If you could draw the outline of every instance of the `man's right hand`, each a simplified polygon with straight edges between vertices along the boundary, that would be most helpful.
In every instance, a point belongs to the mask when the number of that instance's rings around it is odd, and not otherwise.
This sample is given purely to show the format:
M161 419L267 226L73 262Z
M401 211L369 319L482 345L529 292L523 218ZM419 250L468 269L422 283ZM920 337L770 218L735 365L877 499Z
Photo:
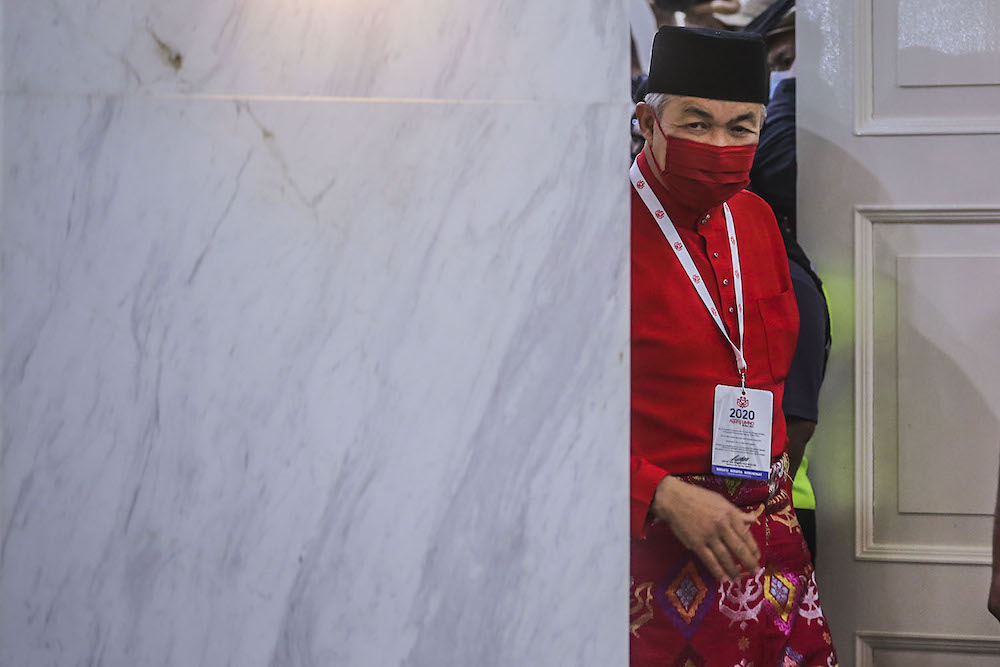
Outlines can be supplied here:
M721 581L735 579L741 576L740 563L750 574L759 569L760 551L750 532L750 527L755 519L735 506L719 494L682 481L675 477L667 476L658 485L651 507L654 516L666 521L680 542L698 556L714 577Z

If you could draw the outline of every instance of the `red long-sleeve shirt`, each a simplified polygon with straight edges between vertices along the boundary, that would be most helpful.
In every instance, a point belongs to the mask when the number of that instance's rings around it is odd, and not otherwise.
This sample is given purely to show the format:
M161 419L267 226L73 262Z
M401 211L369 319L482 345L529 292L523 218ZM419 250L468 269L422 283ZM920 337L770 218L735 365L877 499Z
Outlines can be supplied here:
M667 474L699 474L710 473L714 391L717 384L739 384L733 351L702 303L656 222L633 188L632 194L631 429L631 534L642 537L646 518L657 485ZM744 352L748 363L746 386L773 392L772 458L780 457L786 446L786 424L781 410L783 386L794 354L799 322L784 245L772 211L762 199L744 190L729 200L739 244L745 307ZM654 175L641 152L638 165L684 241L734 341L739 342L730 248L722 206L706 212L690 210L674 203Z

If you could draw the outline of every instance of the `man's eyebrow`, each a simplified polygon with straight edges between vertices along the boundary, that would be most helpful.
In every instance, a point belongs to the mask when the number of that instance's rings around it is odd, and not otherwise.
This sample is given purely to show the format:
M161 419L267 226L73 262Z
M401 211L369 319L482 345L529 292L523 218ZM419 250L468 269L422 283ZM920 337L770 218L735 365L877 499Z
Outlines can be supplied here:
M730 120L727 124L732 125L750 121L755 122L757 121L757 114L753 112L747 112L736 117Z
M699 117L705 120L714 122L715 118L711 113L699 107L691 105L689 105L684 108L683 112L686 114L691 114Z

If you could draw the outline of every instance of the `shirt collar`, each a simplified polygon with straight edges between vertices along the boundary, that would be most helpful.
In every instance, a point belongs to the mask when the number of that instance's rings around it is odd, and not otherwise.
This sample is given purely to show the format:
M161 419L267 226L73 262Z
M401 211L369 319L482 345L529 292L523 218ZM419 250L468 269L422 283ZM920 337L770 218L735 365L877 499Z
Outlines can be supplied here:
M695 229L699 226L699 222L705 221L706 225L711 224L712 220L716 218L716 210L721 210L721 206L707 211L700 211L685 206L675 201L654 174L654 168L646 158L645 149L639 152L637 159L640 170L673 223L677 228Z

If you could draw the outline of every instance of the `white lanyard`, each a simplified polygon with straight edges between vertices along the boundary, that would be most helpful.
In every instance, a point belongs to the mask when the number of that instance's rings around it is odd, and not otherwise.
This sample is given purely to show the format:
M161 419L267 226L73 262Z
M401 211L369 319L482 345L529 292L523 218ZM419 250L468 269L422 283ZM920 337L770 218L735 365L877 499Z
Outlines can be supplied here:
M702 301L734 352L738 371L744 384L747 365L743 352L744 327L743 292L737 238L731 212L727 204L723 204L732 257L733 276L740 343L738 347L733 343L720 316L719 312L700 275L686 247L671 220L643 176L636 160L631 167L630 175L633 186L655 219Z

